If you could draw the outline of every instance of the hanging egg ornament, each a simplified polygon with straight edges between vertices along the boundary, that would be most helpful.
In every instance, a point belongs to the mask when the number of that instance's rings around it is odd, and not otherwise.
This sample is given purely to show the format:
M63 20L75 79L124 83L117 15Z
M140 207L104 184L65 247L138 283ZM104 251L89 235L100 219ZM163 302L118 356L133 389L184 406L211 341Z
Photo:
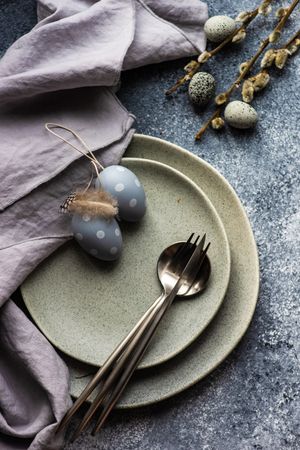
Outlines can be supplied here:
M70 194L61 207L61 211L73 214L71 225L74 237L81 247L91 255L101 260L108 261L116 260L120 256L122 248L122 235L118 223L115 218L118 212L117 200L108 193L102 190L87 189L84 191Z
M75 213L72 218L71 227L74 234L74 237L80 246L91 255L103 261L113 261L119 258L122 250L122 235L118 223L114 218L110 219L104 219L100 217L92 217L87 214L80 215Z
M117 165L113 165L107 167L100 172L95 182L95 188L97 189L101 188L110 193L117 200L119 212L118 214L120 218L126 221L133 222L141 220L146 211L146 198L144 189L141 183L135 174L124 166Z
M219 16L214 16L210 18L206 21L204 25L204 29L206 36L208 40L214 43L219 43L221 42L233 33L236 27L236 22L231 18L227 16L217 15Z
M144 216L146 209L146 199L144 189L136 175L124 166L114 165L104 168L100 163L84 140L72 129L56 123L46 123L44 128L90 160L97 174L94 189L90 189L90 182L85 190L70 194L61 207L61 212L73 214L71 225L74 237L81 247L91 255L101 260L108 261L114 261L120 256L122 248L122 237L120 228L115 218L118 214L121 219L131 222L139 221ZM85 150L85 152L53 130L59 128L72 134Z

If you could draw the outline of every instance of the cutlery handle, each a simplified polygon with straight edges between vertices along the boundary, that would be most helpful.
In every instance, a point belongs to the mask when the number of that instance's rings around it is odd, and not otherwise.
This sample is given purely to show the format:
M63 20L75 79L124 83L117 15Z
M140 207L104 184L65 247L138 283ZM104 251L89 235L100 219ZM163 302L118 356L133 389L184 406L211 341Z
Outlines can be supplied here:
M112 369L100 390L84 416L80 425L76 431L74 437L74 439L85 429L90 420L90 419L108 394L112 386L125 368L129 358L135 353L135 350L138 346L145 332L149 327L150 324L155 320L156 316L165 305L169 305L169 296L164 293L157 299L138 323L135 328L137 329L135 334L115 364L111 360L108 367ZM172 299L176 296L174 295Z
M161 301L164 296L163 292L152 305L148 309L133 328L123 340L119 343L117 347L108 358L102 366L101 366L92 379L86 386L81 394L67 412L61 421L56 431L56 434L63 429L68 423L72 417L86 400L95 388L113 366L115 362L119 359L125 349L132 340L140 328L143 324L150 316L153 311L157 308Z
M158 326L164 315L170 306L176 294L171 293L170 295L166 296L157 308L156 315L148 328L139 340L131 353L132 357L127 366L125 366L123 374L117 383L102 412L93 431L93 435L98 431L104 423L110 412L117 402L128 383L136 368L140 361L143 357L153 337ZM96 410L98 408L100 403L98 402Z

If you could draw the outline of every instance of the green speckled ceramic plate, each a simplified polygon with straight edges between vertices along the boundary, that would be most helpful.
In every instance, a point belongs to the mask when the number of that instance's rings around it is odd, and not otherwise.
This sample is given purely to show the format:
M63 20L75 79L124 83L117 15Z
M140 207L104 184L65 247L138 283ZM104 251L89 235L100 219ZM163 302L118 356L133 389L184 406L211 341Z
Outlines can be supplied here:
M179 170L200 186L212 202L223 222L229 242L231 253L231 273L227 293L221 307L212 322L193 344L175 357L156 369L138 372L131 381L119 402L117 408L129 408L143 406L163 400L180 392L199 381L218 366L229 354L239 342L250 324L256 305L259 287L259 265L256 245L248 218L235 192L224 178L211 166L204 161L179 147L159 139L136 134L125 156L154 159L170 165ZM71 382L71 393L75 398L80 394L88 381L90 374L94 372L95 368L79 363L75 360L67 358L65 360L70 370Z
M146 215L140 223L121 223L124 245L121 258L115 263L101 262L86 253L73 241L69 242L44 261L28 278L22 287L22 291L25 303L34 320L45 335L54 345L65 353L81 361L96 365L102 364L119 342L132 328L145 311L160 294L161 288L156 272L157 260L163 249L174 242L184 240L193 232L206 235L211 244L209 251L212 273L207 288L203 293L192 298L175 301L156 334L149 350L139 366L143 368L162 363L173 357L189 345L201 334L218 310L226 293L230 275L230 252L226 234L222 223L211 203L194 182L176 170L157 162L140 159L125 159L124 164L136 174L144 186L148 205Z

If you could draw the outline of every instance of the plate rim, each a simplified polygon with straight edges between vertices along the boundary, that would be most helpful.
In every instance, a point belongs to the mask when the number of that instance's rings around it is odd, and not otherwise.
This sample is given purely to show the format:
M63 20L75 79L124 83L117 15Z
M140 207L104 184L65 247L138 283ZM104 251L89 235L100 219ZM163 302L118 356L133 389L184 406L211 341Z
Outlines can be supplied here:
M230 280L231 266L231 256L229 243L226 231L223 223L216 209L209 198L197 183L196 183L177 169L165 163L147 158L129 157L123 157L120 163L124 162L143 163L155 166L159 166L168 171L173 172L177 176L193 187L197 193L204 201L217 220L219 231L221 232L226 256L226 273L224 274L225 280L224 288L220 296L220 300L213 313L203 327L199 331L195 332L191 338L186 341L184 345L171 352L166 356L157 358L152 362L140 365L137 370L143 370L152 369L166 363L187 349L205 330L207 328L218 312L222 304L226 294ZM26 278L20 287L24 303L36 325L43 334L55 348L67 356L78 361L83 364L95 367L93 363L87 361L79 357L73 355L62 346L57 340L46 331L39 318L33 316L30 307L30 300L28 301L26 289ZM66 242L53 253L56 253L62 247L68 245L73 240L71 239ZM27 277L29 278L31 274Z
M143 141L147 141L151 144L159 143L168 147L183 156L188 158L196 164L200 164L205 168L212 172L223 183L235 200L240 212L244 219L244 224L247 228L248 233L249 243L253 252L253 276L255 279L255 286L253 286L253 301L247 319L243 323L243 328L240 332L238 337L230 344L226 351L222 352L222 356L220 357L199 375L194 377L192 381L188 382L183 386L175 387L173 391L152 400L140 401L133 403L124 402L116 405L116 409L132 409L139 408L159 403L179 394L197 383L217 368L228 356L236 347L244 336L252 320L256 308L260 285L260 276L258 251L252 228L248 217L241 201L233 188L223 175L209 163L202 158L183 148L177 145L159 138L136 133L133 137L132 141L137 140L142 145ZM71 395L75 396L71 391Z

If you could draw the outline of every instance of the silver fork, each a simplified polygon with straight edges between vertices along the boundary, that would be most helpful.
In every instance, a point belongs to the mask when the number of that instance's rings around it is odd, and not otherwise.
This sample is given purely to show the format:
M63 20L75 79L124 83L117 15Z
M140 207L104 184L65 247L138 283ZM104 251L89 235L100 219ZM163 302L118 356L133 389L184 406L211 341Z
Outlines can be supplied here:
M193 233L186 243L180 245L175 255L168 255L171 246L164 250L159 259L160 263L164 262L164 276L162 282L164 289L164 294L157 299L140 320L134 328L120 344L98 371L60 423L57 432L64 428L70 419L99 383L105 379L97 396L91 405L74 435L74 440L88 424L96 411L106 401L103 411L96 426L95 431L99 429L120 396L149 344L157 326L178 292L183 289L187 291L195 277L197 271L202 263L208 247L203 251L205 235L197 247L196 246L199 237L192 244Z
M130 348L126 349L124 356L125 360L127 352L130 356L130 359L128 364L120 362L120 365L123 365L124 370L111 395L105 404L105 396L101 394L104 389L100 391L98 395L101 399L96 402L96 398L92 405L96 403L97 404L93 407L93 412L88 418L88 422L96 410L103 405L104 407L93 430L92 435L99 431L111 411L117 402L130 379L135 369L144 355L158 326L164 315L171 305L181 286L187 281L187 291L193 282L197 272L203 261L209 245L202 252L204 240L204 238L196 250L194 252L176 285L167 296L166 298L161 301L161 306L157 308L157 313L149 324L145 326L146 330L142 337L133 348L132 353ZM188 280L183 279L187 276ZM141 327L141 334L143 327Z

